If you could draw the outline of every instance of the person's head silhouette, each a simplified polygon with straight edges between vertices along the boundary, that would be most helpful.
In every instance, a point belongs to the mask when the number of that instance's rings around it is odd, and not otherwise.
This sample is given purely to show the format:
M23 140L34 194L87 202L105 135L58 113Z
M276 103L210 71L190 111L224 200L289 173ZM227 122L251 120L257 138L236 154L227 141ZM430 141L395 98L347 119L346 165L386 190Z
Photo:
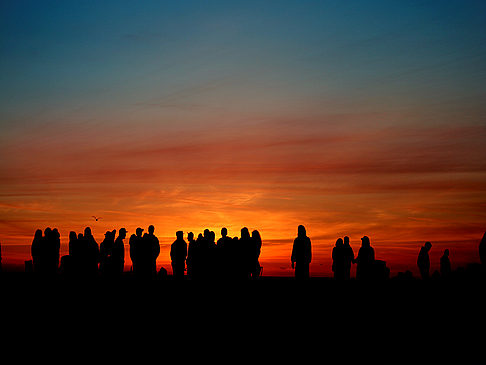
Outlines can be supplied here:
M76 232L72 231L70 231L69 236L69 240L71 241L75 241L77 239L77 235Z
M187 236L189 241L193 241L194 239L194 234L193 232L189 232Z
M222 237L226 237L227 235L227 230L224 226L221 230L221 235Z
M429 251L431 249L432 245L431 243L427 241L424 246L427 251Z
M139 227L136 229L136 236L141 237L142 235L143 229Z
M298 228L298 236L301 237L306 237L306 230L304 226L303 225L299 225Z
M183 238L183 231L177 231L176 234L176 236L178 240L182 240Z
M370 241L369 237L365 236L364 235L361 239L362 243L362 247L370 247Z
M119 231L119 236L122 240L123 239L126 237L127 231L125 228L120 228Z
M148 233L151 235L153 235L155 230L155 227L152 225L151 224L148 228Z
M247 227L243 227L241 230L241 238L246 238L250 237L249 231Z

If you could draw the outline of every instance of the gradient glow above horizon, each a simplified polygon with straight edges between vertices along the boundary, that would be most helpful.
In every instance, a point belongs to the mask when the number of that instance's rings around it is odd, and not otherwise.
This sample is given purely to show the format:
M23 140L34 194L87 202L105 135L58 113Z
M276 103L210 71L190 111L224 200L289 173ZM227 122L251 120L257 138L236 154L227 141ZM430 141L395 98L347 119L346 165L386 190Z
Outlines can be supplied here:
M130 234L139 226L154 224L162 245L159 265L170 268L168 249L176 230L199 232L208 227L218 233L224 225L234 237L243 226L260 231L263 241L261 261L268 275L290 275L290 249L299 224L304 224L313 244L312 275L330 275L330 253L336 239L348 234L356 255L362 235L369 235L377 257L386 260L393 272L415 268L416 254L425 240L432 241L432 269L436 269L444 247L450 249L453 266L478 261L477 246L486 228L486 4L482 1L178 1L170 2L148 1L3 1L0 5L0 231L4 264L26 261L29 246L36 228L59 227L65 255L68 232L91 226L99 244L107 229L126 227ZM104 217L95 223L91 215Z

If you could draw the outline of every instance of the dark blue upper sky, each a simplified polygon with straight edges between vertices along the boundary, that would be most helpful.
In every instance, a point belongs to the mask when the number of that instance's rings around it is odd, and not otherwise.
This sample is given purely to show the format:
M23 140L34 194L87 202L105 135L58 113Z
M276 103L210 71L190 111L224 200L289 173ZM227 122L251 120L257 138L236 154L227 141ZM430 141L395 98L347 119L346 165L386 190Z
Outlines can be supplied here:
M172 104L184 103L216 107L248 108L270 112L282 104L311 109L319 105L337 109L354 107L360 101L372 108L386 100L384 108L420 103L420 99L448 104L467 99L469 103L483 101L486 75L486 3L482 1L244 1L183 1L171 2L149 1L3 1L0 12L0 105L3 126L42 112L48 120L52 109L100 110L165 102Z

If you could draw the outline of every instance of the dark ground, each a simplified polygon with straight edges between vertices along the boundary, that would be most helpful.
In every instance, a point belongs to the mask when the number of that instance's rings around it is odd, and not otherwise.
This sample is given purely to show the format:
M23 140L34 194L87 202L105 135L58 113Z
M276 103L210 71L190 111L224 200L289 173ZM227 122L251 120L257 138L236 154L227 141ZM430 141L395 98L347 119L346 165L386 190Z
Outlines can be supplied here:
M127 276L115 283L106 281L76 282L65 280L44 281L19 273L4 273L1 280L2 359L18 356L24 361L73 362L174 363L298 363L405 363L416 364L439 363L485 363L485 282L395 281L365 283L354 281L340 282L318 277L300 284L292 278L277 278L265 277L251 282L177 282L170 280L141 283Z

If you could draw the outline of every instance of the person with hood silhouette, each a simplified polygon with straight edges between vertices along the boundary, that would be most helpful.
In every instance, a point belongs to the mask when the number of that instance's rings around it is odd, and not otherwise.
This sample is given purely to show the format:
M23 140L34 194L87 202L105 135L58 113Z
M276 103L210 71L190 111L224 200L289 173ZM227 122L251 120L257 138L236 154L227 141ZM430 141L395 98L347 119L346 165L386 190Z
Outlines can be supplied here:
M312 257L311 242L309 238L306 234L306 228L302 225L298 225L298 235L294 240L292 252L291 257L291 265L293 270L295 267L295 279L306 279L310 277L309 268Z

